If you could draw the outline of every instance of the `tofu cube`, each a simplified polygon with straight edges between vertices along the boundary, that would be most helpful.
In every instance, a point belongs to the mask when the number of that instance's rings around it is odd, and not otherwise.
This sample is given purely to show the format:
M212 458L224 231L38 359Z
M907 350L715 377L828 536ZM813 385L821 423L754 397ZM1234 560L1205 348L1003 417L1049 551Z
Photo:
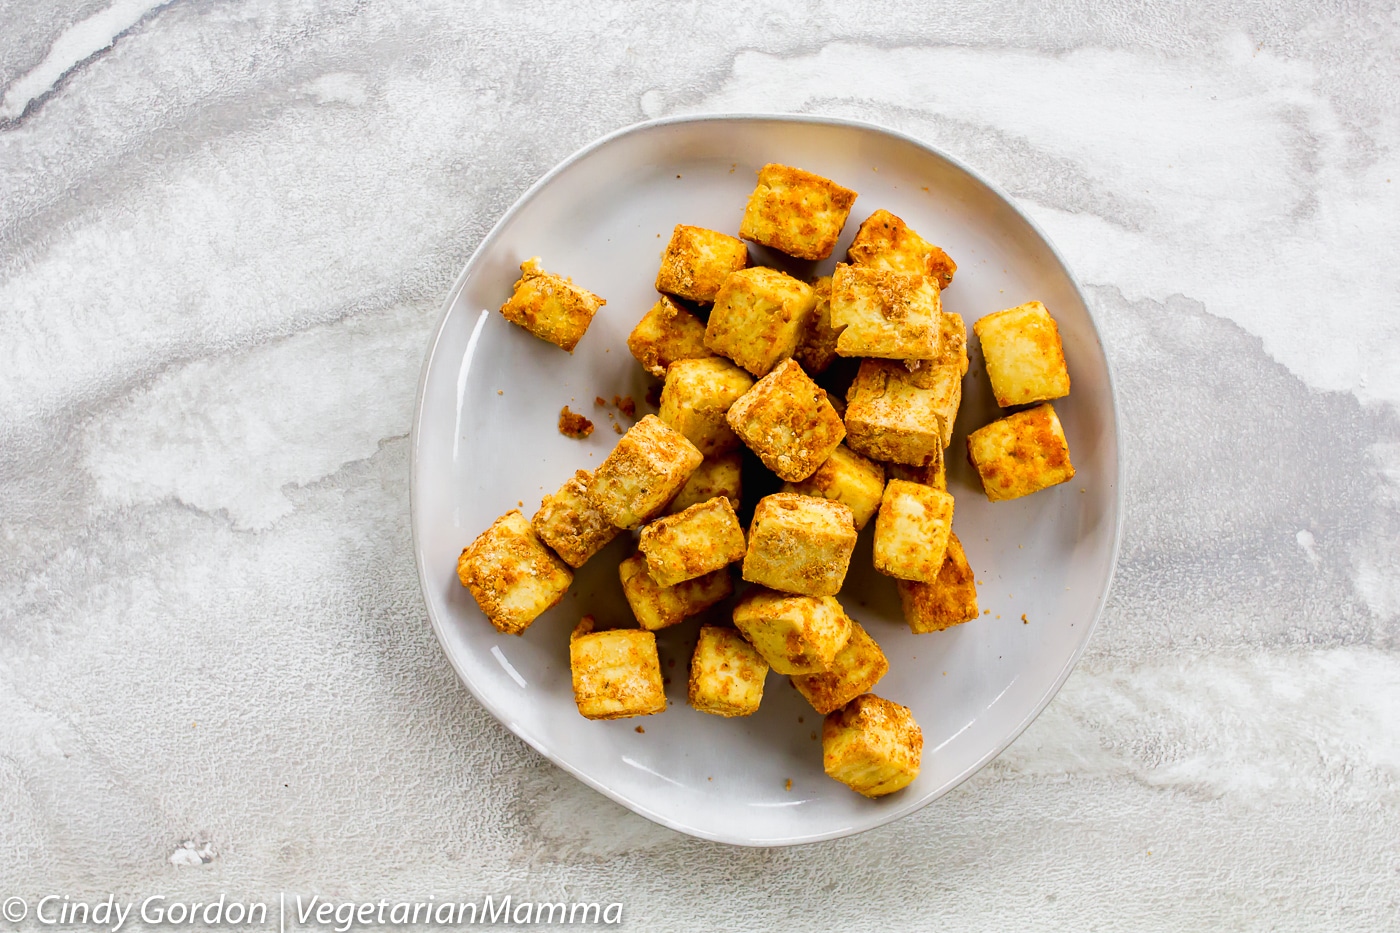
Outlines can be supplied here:
M1033 408L1015 413L972 432L967 439L969 459L978 472L989 501L1014 499L1069 480L1075 475L1062 425L1049 402Z
M571 352L586 331L595 313L607 301L575 284L569 279L544 271L537 256L521 263L521 277L514 285L513 296L499 309L505 318L538 337Z
M654 415L647 415L629 429L602 464L595 470L586 492L589 502L613 524L622 529L635 528L661 513L680 490L703 459L703 455L679 432L671 428Z
M921 731L907 707L868 693L857 697L844 707L827 715L822 729L823 765L827 775L867 797L879 797L902 789L916 778L920 768L923 739Z
M679 513L658 519L642 529L638 545L640 552L645 555L648 574L660 587L669 587L720 569L743 558L746 548L743 530L728 499L723 496L693 506Z
M693 505L720 496L726 497L736 512L740 509L742 489L742 456L736 451L715 456L707 457L696 470L667 508L668 515L678 513Z
M820 260L831 256L858 193L821 176L793 167L769 163L758 172L758 184L749 199L741 222L740 237L801 259Z
M965 375L969 367L969 360L967 352L967 335L965 323L959 314L944 311L940 320L940 346L938 354L932 360L933 364L939 366L956 366L959 376Z
M832 281L830 318L832 326L841 329L836 348L839 355L899 359L931 359L938 354L941 331L941 300L937 284L928 276L841 263L837 265Z
M726 415L732 405L754 385L754 378L727 360L717 357L689 359L675 361L667 370L660 401L659 416L662 421L682 434L707 457L738 448L739 440L726 421Z
M753 586L740 599L733 609L733 623L776 673L788 675L815 673L829 669L839 651L844 647L850 636L851 622L835 598L791 595Z
M627 344L631 353L650 374L663 379L669 365L677 360L712 357L716 356L704 345L705 323L667 296L662 295L627 337Z
M842 707L859 695L869 692L888 670L888 661L879 646L858 623L852 620L850 635L846 644L834 657L830 668L825 672L793 676L792 683L817 712L824 715Z
M727 423L743 443L757 454L764 464L783 480L794 482L804 480L829 458L845 436L846 430L841 418L821 388L807 376L795 360L786 360L761 379L731 406L726 416Z
M935 582L943 562L950 534L954 505L953 497L945 491L921 484L892 479L886 487L876 520L873 551L874 566L880 572L899 579Z
M886 475L888 479L896 479L928 485L941 490L947 490L945 459L943 450L939 449L932 462L919 466L891 463L885 464Z
M952 425L946 421L949 408L957 409L949 397L950 386L923 388L918 373L910 373L901 363L881 360L864 360L847 394L846 443L855 451L876 460L918 466L932 464L944 448L945 425L950 438ZM961 382L959 378L957 391L960 402Z
M848 258L851 263L891 271L916 273L933 277L941 291L951 284L957 266L945 251L926 240L914 231L899 217L880 208L862 223L848 251Z
M657 291L699 303L712 303L720 286L730 273L748 267L747 246L740 239L708 229L677 224L663 255L655 286Z
M746 716L756 712L760 706L769 665L736 628L705 625L700 628L699 636L691 661L687 701L698 711L727 717Z
M988 375L997 404L1003 408L1064 397L1070 392L1070 381L1057 324L1040 301L1033 301L1019 306L987 315L974 323L973 328L980 341Z
M750 526L748 546L742 566L742 579L779 591L810 596L833 596L841 590L857 538L852 512L844 503L792 493L778 492L758 501Z
M916 634L940 631L976 618L979 614L974 576L956 533L950 533L946 553L936 580L932 583L897 580L896 587L900 598L903 615L912 632Z
M816 294L810 286L777 270L759 266L731 273L720 288L706 326L705 347L729 359L756 376L763 376L779 362L792 356L798 348L816 304Z
M700 613L729 597L733 591L733 582L727 568L669 587L662 587L653 580L647 571L645 555L638 552L619 565L619 573L625 598L642 629L653 631L677 624L692 616Z
M817 278L812 287L817 300L814 309L808 319L808 325L793 356L809 375L817 376L829 368L837 356L836 347L840 331L831 324L830 308L831 276Z
M537 538L530 524L519 510L512 510L499 518L462 551L457 565L458 575L490 622L502 633L520 635L538 616L558 603L564 596L573 579L572 570Z
M879 508L885 485L885 470L880 464L852 451L844 445L839 445L822 465L806 479L798 483L785 483L781 491L842 502L851 510L856 530L862 529Z
M571 635L569 647L574 695L579 712L587 719L606 720L655 714L664 711L667 705L654 633L637 629L621 629L594 631L594 617L585 616Z
M531 525L536 535L568 564L576 569L615 538L620 530L589 503L585 492L593 474L585 470L578 470L558 491L543 498L540 508L531 519Z

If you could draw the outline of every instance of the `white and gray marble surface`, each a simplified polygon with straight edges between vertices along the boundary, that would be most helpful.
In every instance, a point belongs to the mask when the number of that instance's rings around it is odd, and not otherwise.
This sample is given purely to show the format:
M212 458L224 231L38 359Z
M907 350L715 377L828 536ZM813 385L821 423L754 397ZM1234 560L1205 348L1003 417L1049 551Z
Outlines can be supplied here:
M1400 15L1391 4L1052 1L1044 4L581 4L236 0L0 0L0 897L182 895L480 896L624 901L627 929L1400 930ZM1112 599L1083 661L1046 713L991 767L913 817L852 839L786 850L735 850L684 838L622 810L543 760L484 712L457 681L426 622L408 538L407 435L419 365L442 298L479 238L522 191L558 160L601 134L650 116L728 110L788 111L868 118L930 141L1000 182L1051 235L1085 285L1117 374L1127 447L1126 535Z

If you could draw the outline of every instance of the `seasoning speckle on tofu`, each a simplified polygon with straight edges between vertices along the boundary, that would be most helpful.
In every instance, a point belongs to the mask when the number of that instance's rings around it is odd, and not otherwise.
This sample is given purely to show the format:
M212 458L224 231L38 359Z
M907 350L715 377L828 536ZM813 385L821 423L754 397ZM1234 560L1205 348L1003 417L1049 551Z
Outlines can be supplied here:
M560 433L571 438L580 439L588 437L594 430L594 423L583 415L574 412L566 405L561 410L558 423L558 429Z

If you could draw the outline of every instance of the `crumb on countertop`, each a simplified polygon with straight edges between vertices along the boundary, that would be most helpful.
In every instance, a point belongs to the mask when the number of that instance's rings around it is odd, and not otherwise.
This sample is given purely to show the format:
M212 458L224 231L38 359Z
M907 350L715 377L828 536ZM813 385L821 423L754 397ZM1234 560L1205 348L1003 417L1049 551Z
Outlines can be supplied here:
M558 429L561 434L577 439L587 438L594 430L593 422L580 414L573 413L566 404L561 410L558 425Z
M645 730L643 726L640 725L636 726L634 731L639 734L644 734Z
M600 407L607 407L607 402L603 397L599 396L595 396L594 402L595 406Z

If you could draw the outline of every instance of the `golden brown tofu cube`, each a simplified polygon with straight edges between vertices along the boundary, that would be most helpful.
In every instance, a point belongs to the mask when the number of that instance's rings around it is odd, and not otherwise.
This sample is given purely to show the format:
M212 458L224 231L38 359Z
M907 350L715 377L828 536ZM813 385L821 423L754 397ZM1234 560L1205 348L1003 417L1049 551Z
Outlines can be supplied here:
M712 303L720 286L730 273L745 268L748 264L747 246L740 239L708 229L678 223L664 252L655 285L657 291L700 303Z
M1069 395L1070 381L1057 324L1040 301L1033 301L1022 305L990 314L975 322L973 328L980 341L989 379L998 405L1006 407L1059 398Z
M725 419L737 436L780 478L792 482L804 480L829 458L845 436L845 426L823 390L805 374L796 360L786 360L759 381L731 406Z
M573 579L572 570L537 538L529 523L517 508L503 515L461 552L457 567L459 579L469 590L484 614L499 631L508 634L521 634L541 614L558 603L564 596Z
M734 628L705 625L700 628L699 637L691 661L688 694L689 705L702 712L729 717L750 715L759 709L769 666L758 651Z
M879 507L885 486L885 470L881 465L852 451L844 445L839 445L824 463L806 479L798 483L785 483L781 491L834 500L844 504L851 510L856 530L863 528Z
M810 286L777 270L760 266L731 273L719 290L706 326L705 344L708 349L730 359L755 376L763 376L779 362L792 356L798 348L816 304L816 294Z
M830 668L825 672L793 676L792 683L817 712L824 715L842 707L859 695L867 692L888 672L888 661L879 646L858 623L852 620L850 635L846 644L834 657Z
M954 505L953 497L945 491L921 484L892 479L886 487L876 520L873 553L874 566L880 572L899 579L935 582L944 559L951 528Z
M835 598L790 595L756 586L750 588L736 604L733 613L734 624L776 673L789 675L815 673L827 670L850 636L851 622Z
M744 557L746 549L743 531L728 499L720 496L695 505L680 513L660 518L643 528L638 543L639 551L645 555L648 573L660 587L669 587L720 569Z
M901 789L913 781L919 772L923 742L922 733L908 708L871 694L862 694L842 708L827 715L824 721L822 735L824 769L827 775L867 797L879 797Z
M595 313L607 301L575 284L569 279L544 271L537 256L521 263L521 278L515 282L513 296L499 309L504 317L538 337L571 352L586 331Z
M726 421L726 415L732 405L753 386L754 380L749 374L724 358L711 357L704 359L690 359L675 361L667 370L660 401L659 416L661 420L682 434L706 457L738 448L739 440Z
M840 331L831 324L830 309L831 277L825 276L817 279L812 286L816 299L816 304L808 319L808 324L793 358L797 360L809 375L816 376L828 369L837 356L836 347Z
M1069 480L1075 475L1062 425L1050 404L1046 403L1034 408L1015 413L972 432L967 439L969 458L981 477L985 493L990 501L1014 499Z
M857 536L851 509L839 502L797 494L779 492L758 501L750 526L748 546L742 567L742 579L779 591L811 596L835 596L843 584Z
M703 459L703 455L684 436L653 415L647 415L628 430L609 455L595 471L586 492L589 502L615 526L625 529L635 528L661 513L680 490Z
M621 629L594 631L594 619L585 615L571 636L569 647L574 695L579 712L588 719L605 720L655 714L666 710L666 700L654 633L638 629Z
M586 496L586 488L593 475L587 470L578 470L558 491L543 498L540 508L531 519L531 525L536 535L573 568L578 568L613 539L621 531L590 504Z
M858 193L821 176L796 168L778 164L767 164L758 172L758 184L749 199L741 222L740 237L801 259L820 260L831 256Z
M668 514L678 513L693 505L720 496L726 497L736 512L740 509L742 489L742 458L738 451L705 458L666 510Z
M961 315L951 312L943 312L940 321L940 352L931 360L934 365L941 366L956 367L959 376L965 375L969 367L969 360L967 352L966 327Z
M933 277L940 289L948 288L957 266L945 251L926 240L910 228L902 219L883 209L879 209L862 223L848 251L850 263L894 271L916 273Z
M677 360L712 357L716 356L704 345L705 323L667 296L662 295L632 331L627 340L630 352L649 373L659 378L664 378L669 365Z
M841 329L837 342L837 354L844 356L927 360L938 355L941 332L941 301L937 285L931 277L843 263L837 265L832 281L830 318L832 326Z
M924 484L947 491L947 484L944 451L939 449L933 461L925 465L918 466L890 463L885 464L886 475L888 479L897 479Z
M915 634L941 631L958 624L977 618L979 613L974 575L956 533L950 533L946 553L937 578L933 583L897 580L896 585L900 597L903 615L911 630Z
M729 597L733 591L733 582L728 569L723 569L668 587L662 587L651 578L646 568L646 556L638 552L619 565L619 573L625 598L642 628L651 631L669 627L703 611Z
M854 450L872 459L915 466L932 464L944 448L945 417L950 405L948 387L922 388L920 373L911 373L898 361L864 360L847 394L846 443ZM959 378L957 392L960 401L961 382ZM951 423L946 428L951 437Z

